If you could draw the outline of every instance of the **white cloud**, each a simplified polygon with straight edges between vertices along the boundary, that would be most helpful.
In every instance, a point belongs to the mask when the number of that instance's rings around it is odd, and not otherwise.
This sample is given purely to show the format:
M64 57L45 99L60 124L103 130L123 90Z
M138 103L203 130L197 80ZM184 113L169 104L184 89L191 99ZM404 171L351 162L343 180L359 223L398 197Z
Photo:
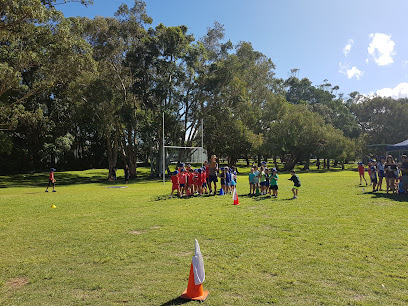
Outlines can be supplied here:
M358 80L360 80L364 74L364 71L359 70L356 66L354 66L351 68L349 68L349 65L346 65L340 62L339 65L339 72L346 75L349 78L347 79L351 79L354 77Z
M351 49L354 44L354 41L351 39L349 39L347 44L346 45L343 49L343 53L345 57L346 56L347 57L350 52Z
M391 40L391 35L387 35L383 33L373 33L368 36L373 39L372 40L368 48L368 53L374 60L377 65L382 66L388 65L394 63L393 57L395 54L394 50L395 42ZM368 57L366 61L368 63Z
M404 82L399 84L394 88L384 88L376 91L376 94L383 97L391 97L395 99L402 98L408 98L408 82Z

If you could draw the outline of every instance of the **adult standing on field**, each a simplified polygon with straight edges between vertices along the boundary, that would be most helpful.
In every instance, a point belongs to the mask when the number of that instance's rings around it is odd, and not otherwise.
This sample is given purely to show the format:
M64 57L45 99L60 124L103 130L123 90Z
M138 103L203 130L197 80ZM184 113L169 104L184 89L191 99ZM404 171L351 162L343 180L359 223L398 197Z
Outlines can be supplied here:
M216 161L216 155L212 155L211 157L211 161L209 165L209 177L208 182L209 184L210 194L213 192L214 196L216 193L217 187L216 183L218 182L217 176L218 170L218 164ZM214 183L214 192L212 190L212 183Z
M385 174L387 189L387 195L391 190L394 194L395 192L395 178L396 180L395 172L397 169L397 165L391 155L388 155L385 164Z
M406 154L402 155L402 159L401 170L402 174L401 181L402 182L404 186L404 190L407 195L408 193L408 158Z

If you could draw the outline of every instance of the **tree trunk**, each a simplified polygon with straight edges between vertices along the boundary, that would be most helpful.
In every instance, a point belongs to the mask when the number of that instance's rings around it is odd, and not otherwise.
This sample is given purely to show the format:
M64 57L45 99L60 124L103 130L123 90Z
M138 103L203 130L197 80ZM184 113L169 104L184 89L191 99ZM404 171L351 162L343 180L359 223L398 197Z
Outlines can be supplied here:
M275 166L275 167L278 171L278 165L276 156L273 157L273 162Z
M285 159L285 163L284 170L287 171L294 169L295 163L296 165L296 160L294 158L290 157L289 159L289 157Z
M317 169L320 170L320 164L321 166L320 160L321 159L317 158L316 163Z
M327 170L331 169L330 168L330 159L327 159Z
M326 159L323 159L323 169L326 169Z
M341 166L342 170L345 170L345 166L343 161L341 161Z
M117 132L116 130L112 141L111 136L112 135L107 135L107 147L108 159L109 169L108 180L111 181L115 180L115 168L117 163L118 143L118 137Z
M250 165L248 155L246 155L246 160L245 158L247 165L248 168Z
M335 160L333 166L336 167L337 167L339 162L337 161L339 160Z
M307 159L304 165L303 171L304 170L309 170L310 168L310 159Z

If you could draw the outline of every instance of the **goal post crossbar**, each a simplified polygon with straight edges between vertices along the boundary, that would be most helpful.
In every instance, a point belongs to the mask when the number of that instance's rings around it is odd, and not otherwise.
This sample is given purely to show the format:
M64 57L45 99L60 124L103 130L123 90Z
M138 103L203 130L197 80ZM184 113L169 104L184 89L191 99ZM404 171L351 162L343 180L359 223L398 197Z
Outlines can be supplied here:
M203 125L203 119L201 119L201 146L199 147L192 147L172 146L166 146L165 143L165 114L163 111L162 126L163 130L162 131L162 151L163 149L162 156L162 166L163 170L162 174L163 180L163 186L165 183L165 150L166 148L185 149L199 149L204 150L204 144ZM200 162L203 163L203 160Z
M183 149L203 149L203 147L194 147L178 146L164 146L164 148L168 148Z

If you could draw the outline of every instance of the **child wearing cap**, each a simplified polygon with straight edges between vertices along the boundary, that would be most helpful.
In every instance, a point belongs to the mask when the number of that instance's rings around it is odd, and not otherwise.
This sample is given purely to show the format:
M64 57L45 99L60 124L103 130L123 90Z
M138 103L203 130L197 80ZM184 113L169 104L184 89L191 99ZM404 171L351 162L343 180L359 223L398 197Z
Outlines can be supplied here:
M178 175L180 188L180 198L186 191L186 175L184 167L183 167Z
M176 170L171 177L172 185L172 189L170 197L171 199L173 196L174 191L177 190L177 192L179 196L181 195L180 190L179 179L178 174L180 173Z
M187 183L188 193L189 195L193 195L194 193L194 178L195 174L193 169L190 167L189 166L188 174L188 178Z
M298 175L297 176L295 170L291 170L290 172L291 174L291 178L287 179L293 181L294 185L294 187L292 189L293 195L294 195L292 199L297 199L298 193L298 191L301 186L301 184Z
M378 170L377 169L376 164L373 160L370 164L370 177L371 183L373 187L373 192L377 191L378 189L377 182L378 184L377 173Z
M54 172L57 170L53 168L51 168L50 171L49 176L49 180L48 185L45 191L46 192L48 192L48 188L49 188L51 184L53 188L53 192L56 192L55 188L55 184L56 180L55 181Z

